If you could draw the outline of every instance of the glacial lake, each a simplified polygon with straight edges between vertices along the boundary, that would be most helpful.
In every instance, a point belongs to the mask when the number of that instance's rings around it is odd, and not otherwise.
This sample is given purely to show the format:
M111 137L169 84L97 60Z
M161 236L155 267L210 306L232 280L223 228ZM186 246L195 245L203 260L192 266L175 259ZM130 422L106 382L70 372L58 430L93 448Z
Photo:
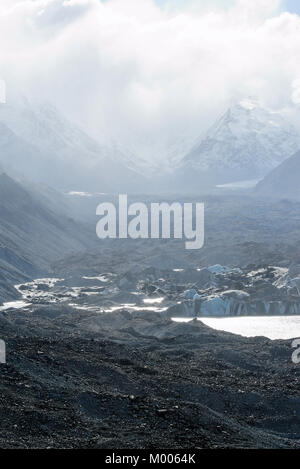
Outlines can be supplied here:
M300 316L263 316L256 317L251 317L214 318L199 318L202 322L213 329L225 331L247 337L264 336L273 340L278 339L284 339L286 340L296 338L300 338ZM187 322L192 320L189 318L173 318L174 321L179 322Z

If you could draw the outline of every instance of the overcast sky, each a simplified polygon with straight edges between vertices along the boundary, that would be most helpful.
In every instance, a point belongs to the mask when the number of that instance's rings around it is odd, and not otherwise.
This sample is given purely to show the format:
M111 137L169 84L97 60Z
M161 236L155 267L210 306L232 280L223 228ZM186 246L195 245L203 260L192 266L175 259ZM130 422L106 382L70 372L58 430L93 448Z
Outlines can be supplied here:
M300 105L300 11L300 0L105 0L0 0L0 75L7 83L8 98L13 88L34 99L51 101L100 139L111 137L130 145L142 141L150 147L152 142L163 140L171 142L185 134L200 135L229 104L245 96L256 95L263 104L277 110L286 108L295 112Z

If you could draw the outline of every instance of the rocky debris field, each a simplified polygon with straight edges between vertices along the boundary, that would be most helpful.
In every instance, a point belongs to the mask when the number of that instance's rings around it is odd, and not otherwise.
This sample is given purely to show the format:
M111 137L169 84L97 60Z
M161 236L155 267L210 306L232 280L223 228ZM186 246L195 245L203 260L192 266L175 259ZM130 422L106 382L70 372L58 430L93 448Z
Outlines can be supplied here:
M200 317L253 316L288 316L300 314L300 264L291 264L289 268L258 264L250 264L242 268L217 265L199 268L193 267L169 268L167 260L161 256L160 267L147 266L143 268L128 266L130 270L96 273L88 275L72 274L64 278L57 277L34 280L17 286L18 295L24 300L26 308L30 310L31 305L52 305L61 304L68 307L76 307L86 311L99 312L112 312L123 309L160 312L168 317L194 317L193 298L197 292L201 298ZM9 308L9 304L3 308Z
M0 448L258 448L300 448L300 366L292 363L291 341L271 341L265 338L248 339L212 330L198 321L187 323L175 323L156 312L131 311L126 310L103 314L75 309L60 304L55 306L47 305L34 305L29 311L11 309L0 313L1 337L7 344L7 364L0 365Z

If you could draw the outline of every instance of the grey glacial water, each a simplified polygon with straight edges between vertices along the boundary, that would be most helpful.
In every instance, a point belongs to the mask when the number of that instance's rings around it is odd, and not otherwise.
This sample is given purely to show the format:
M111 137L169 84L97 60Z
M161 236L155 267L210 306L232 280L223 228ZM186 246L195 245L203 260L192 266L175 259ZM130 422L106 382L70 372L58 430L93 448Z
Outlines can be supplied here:
M271 316L263 317L253 316L251 317L214 318L199 318L203 323L212 328L232 333L246 337L251 337L262 336L270 338L272 340L282 339L286 340L300 337L300 316ZM173 320L177 322L187 322L191 320L190 318L174 318Z

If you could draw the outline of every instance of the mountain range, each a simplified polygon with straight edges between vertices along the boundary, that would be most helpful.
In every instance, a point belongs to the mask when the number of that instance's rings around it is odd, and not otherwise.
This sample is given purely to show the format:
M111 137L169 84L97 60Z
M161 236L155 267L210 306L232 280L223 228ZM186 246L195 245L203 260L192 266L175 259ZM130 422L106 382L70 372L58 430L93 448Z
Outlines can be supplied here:
M231 106L203 136L183 138L176 136L173 143L166 139L160 142L148 142L144 153L133 144L130 149L120 143L102 145L61 114L56 108L49 104L38 106L33 105L26 99L0 105L0 163L6 172L17 178L23 178L36 183L43 183L63 191L82 191L144 193L183 192L198 192L202 189L207 190L218 185L244 180L261 179L300 149L300 134L290 122L280 113L262 107L255 98L247 98ZM157 155L151 159L151 152Z
M197 187L197 183L201 184L212 185L244 180L260 179L286 159L296 152L300 147L300 133L278 112L271 111L259 105L258 101L254 99L245 99L229 108L209 130L202 140L183 158L177 173L177 178L179 182L183 175L186 182L190 181L193 187Z

